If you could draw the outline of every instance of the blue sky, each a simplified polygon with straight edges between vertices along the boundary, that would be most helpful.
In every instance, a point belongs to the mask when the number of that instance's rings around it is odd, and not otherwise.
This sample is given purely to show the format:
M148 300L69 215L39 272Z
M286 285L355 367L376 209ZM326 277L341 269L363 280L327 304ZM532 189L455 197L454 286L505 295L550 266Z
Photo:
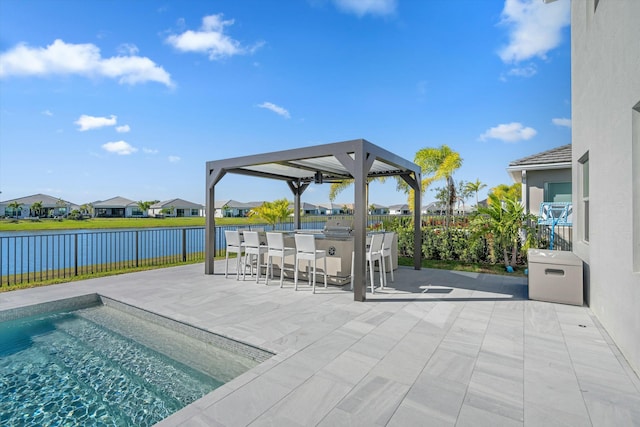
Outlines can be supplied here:
M511 181L505 169L510 161L571 142L569 0L545 4L540 0L386 0L100 1L2 0L0 10L0 201L43 192L79 204L121 196L137 201L181 198L203 204L205 197L205 161L362 138L412 161L418 149L446 144L460 153L464 162L453 178L468 181L479 179L490 187ZM285 183L228 175L216 187L216 199L251 201L293 197ZM371 185L370 202L386 205L406 202L392 180ZM308 203L327 203L329 186L311 186L302 197ZM351 203L354 193L345 189L335 202ZM433 201L435 192L428 188L423 201Z

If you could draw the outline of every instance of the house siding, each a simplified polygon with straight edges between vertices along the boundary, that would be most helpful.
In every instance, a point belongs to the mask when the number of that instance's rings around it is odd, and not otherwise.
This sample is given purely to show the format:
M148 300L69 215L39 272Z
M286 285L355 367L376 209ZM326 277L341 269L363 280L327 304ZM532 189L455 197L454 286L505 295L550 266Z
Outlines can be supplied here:
M529 212L535 215L540 215L540 205L544 200L544 193L545 183L572 182L572 176L571 169L558 169L556 170L531 170L527 171L527 186L526 195L527 199L525 202L529 209Z
M571 1L572 23L572 162L575 242L572 249L585 263L585 296L590 308L607 330L635 371L640 374L640 274L634 269L634 242L633 229L638 220L633 218L633 195L638 196L638 168L633 168L633 131L633 108L640 100L640 42L640 0L616 0L600 1L594 12L594 0ZM579 203L581 174L580 160L587 152L589 161L589 241L584 240L584 205Z

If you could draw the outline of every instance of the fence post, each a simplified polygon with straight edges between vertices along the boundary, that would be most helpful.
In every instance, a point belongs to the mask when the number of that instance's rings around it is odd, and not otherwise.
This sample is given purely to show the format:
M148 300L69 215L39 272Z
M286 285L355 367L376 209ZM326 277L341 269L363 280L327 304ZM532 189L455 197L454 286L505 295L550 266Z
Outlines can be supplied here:
M185 262L186 262L187 258L187 254L186 235L186 228L183 228L182 231L182 261Z
M74 276L78 276L78 233L77 233L75 234L74 235Z
M135 263L136 269L139 265L139 255L138 246L139 248L138 242L139 236L139 232L137 229L135 232Z

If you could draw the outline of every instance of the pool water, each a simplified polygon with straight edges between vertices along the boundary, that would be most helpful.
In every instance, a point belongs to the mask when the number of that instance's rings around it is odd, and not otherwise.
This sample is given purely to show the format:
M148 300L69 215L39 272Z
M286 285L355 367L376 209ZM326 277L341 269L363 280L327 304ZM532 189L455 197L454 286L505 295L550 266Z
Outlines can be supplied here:
M226 351L107 306L97 306L70 312L54 313L0 323L0 425L22 426L63 425L87 425L148 426L156 423L256 365L256 361Z

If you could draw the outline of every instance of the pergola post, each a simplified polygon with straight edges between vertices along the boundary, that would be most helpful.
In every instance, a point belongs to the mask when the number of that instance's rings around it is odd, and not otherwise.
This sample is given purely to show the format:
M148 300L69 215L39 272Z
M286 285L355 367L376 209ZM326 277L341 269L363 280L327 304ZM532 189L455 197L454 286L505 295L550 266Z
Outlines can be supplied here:
M214 274L214 261L216 249L215 215L215 184L227 173L221 169L211 169L207 162L206 173L206 193L205 197L206 209L205 234L205 274Z
M301 217L300 213L301 207L301 195L306 189L309 185L309 183L303 183L299 181L287 181L287 183L292 192L294 196L294 229L301 229Z

